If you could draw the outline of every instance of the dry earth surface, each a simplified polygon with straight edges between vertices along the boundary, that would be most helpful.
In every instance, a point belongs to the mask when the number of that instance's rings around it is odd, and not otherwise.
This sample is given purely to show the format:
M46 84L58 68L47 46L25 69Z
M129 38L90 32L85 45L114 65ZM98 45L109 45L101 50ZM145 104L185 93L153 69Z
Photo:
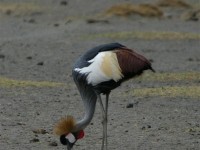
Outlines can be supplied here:
M83 53L92 47L105 43L118 42L136 50L151 60L156 73L146 72L142 77L128 81L112 92L109 104L109 119L108 130L109 150L200 150L200 27L199 0L191 0L185 1L188 5L173 3L164 7L155 0L128 0L124 1L120 0L111 1L103 0L99 1L89 0L28 0L0 0L0 150L30 150L61 150L67 148L59 143L59 139L52 131L55 124L62 116L73 115L76 119L80 119L84 113L83 105L79 94L73 82L71 75L71 67L76 59ZM101 115L98 103L92 123L85 130L85 138L77 142L73 149L80 150L100 150L102 134ZM153 16L149 15L149 7L159 11L158 15L153 12ZM147 2L149 6L139 5ZM138 12L143 9L142 13Z

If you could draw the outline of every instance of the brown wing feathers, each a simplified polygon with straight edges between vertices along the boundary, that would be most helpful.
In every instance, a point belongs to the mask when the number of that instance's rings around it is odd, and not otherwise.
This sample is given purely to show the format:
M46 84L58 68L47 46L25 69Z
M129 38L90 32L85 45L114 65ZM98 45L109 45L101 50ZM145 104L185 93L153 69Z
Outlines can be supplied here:
M154 71L151 66L151 63L143 56L129 49L125 48L117 50L116 51L117 58L121 69L122 69L122 74L126 77L124 78L129 78L134 76L139 75L145 70L149 69L153 71L154 73Z

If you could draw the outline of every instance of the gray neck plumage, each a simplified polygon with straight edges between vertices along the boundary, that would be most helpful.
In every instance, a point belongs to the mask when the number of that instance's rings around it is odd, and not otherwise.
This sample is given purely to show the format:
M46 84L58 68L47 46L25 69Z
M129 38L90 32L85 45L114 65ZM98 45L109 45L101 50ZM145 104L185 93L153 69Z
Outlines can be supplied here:
M81 95L85 109L85 114L83 118L79 121L77 123L75 127L75 132L82 130L90 123L93 117L95 110L96 103L97 99L97 95L96 94L93 90L92 87L89 86L85 84L79 85L81 84L77 84L78 89Z

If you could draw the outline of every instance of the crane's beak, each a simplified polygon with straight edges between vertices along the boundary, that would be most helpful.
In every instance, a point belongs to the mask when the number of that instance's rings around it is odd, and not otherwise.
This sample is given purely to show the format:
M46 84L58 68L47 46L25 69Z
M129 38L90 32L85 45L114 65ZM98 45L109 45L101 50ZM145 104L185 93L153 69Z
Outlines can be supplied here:
M74 137L74 139L73 138L71 139L70 140L73 140L70 142L68 138L70 138L70 136L66 137L66 135L62 135L60 136L60 141L62 144L67 146L67 150L71 150L73 146L76 143L77 140L75 138L74 136L71 136ZM72 134L69 134L72 135ZM72 143L71 142L72 142Z
M67 150L72 150L72 148L74 144L75 143L72 144L68 142L67 146Z

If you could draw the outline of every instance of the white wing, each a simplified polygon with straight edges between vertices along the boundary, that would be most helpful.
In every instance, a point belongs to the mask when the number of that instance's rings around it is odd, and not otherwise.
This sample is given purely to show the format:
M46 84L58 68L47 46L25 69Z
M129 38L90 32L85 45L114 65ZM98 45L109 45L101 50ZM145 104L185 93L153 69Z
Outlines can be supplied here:
M123 78L123 73L122 75L121 69L118 62L117 57L115 52L108 51L104 52L101 52L98 54L92 59L87 62L91 63L89 66L81 68L75 68L74 70L82 74L88 75L87 76L87 80L88 84L96 85L102 82L103 82L111 80L117 81L116 82L122 78Z

